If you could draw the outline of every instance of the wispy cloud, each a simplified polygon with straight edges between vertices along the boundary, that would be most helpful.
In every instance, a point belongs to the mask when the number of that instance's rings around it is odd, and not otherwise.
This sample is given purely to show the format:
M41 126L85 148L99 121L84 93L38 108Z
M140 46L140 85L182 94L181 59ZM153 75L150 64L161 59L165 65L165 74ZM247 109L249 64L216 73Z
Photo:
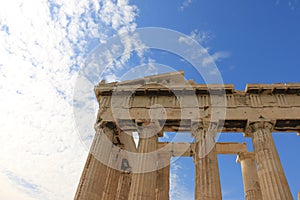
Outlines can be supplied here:
M201 31L197 29L195 29L187 36L183 36L178 38L178 42L184 43L190 46L192 46L196 44L194 43L199 43L202 47L201 52L191 52L191 54L195 54L195 57L200 57L202 62L202 67L205 67L210 66L215 63L227 58L232 54L228 51L217 51L213 52L209 46L209 41L214 37L212 33L205 31ZM213 75L217 73L217 69L209 70L209 74Z
M21 177L17 176L14 172L8 171L4 171L3 174L5 174L9 179L19 190L23 191L28 194L29 194L29 196L35 197L41 195L42 191L41 190L37 185L26 180Z
M274 4L278 5L282 2L283 2L288 5L291 10L295 10L298 5L299 1L300 0L290 0L286 1L276 0L276 3Z
M214 37L212 33L207 31L203 31L196 29L194 29L190 34L189 36L198 42L202 45L205 45L206 44Z
M20 200L45 199L57 200L73 198L87 154L86 150L77 136L73 115L73 109L72 105L74 84L79 70L83 65L86 57L93 47L101 42L105 42L112 34L135 30L136 25L135 20L137 13L137 8L129 4L128 0L115 1L111 0L78 0L65 2L61 0L13 0L0 2L0 97L0 129L1 133L0 142L1 150L0 161L0 199L16 199ZM128 47L132 46L131 41L127 41ZM89 135L94 133L89 131Z
M209 64L217 62L221 60L229 57L230 56L230 52L226 51L219 51L217 52L216 52L209 57L207 57L204 59L203 60L203 66L208 66Z
M179 8L180 11L182 11L189 6L191 5L189 4L191 4L193 0L183 0L183 1L180 7Z
M173 200L183 200L181 199L189 200L193 200L194 198L194 188L189 187L190 184L187 184L184 180L183 176L182 175L185 169L183 169L181 165L177 162L174 162L174 159L176 158L172 158L171 163L170 183L170 199Z
M183 42L189 45L193 45L196 41L197 42L201 45L202 45L204 50L208 51L210 49L207 46L208 42L214 37L212 33L208 31L203 31L198 29L194 29L194 30L190 32L187 36L183 36L179 37L178 42Z
M288 1L288 5L293 11L295 9L298 4L298 0L290 0Z
M29 195L25 192L20 191L20 188L17 187L15 183L8 178L2 171L0 174L0 182L1 186L0 199L6 200L7 199L30 200L34 200L35 198Z

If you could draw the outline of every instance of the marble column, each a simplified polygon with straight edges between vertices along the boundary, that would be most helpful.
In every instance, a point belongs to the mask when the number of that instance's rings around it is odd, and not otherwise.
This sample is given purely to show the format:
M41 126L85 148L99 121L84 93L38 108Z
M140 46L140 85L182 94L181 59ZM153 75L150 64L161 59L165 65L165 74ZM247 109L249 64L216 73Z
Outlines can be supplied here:
M110 155L109 161L109 165L106 171L107 177L105 183L104 191L103 193L102 200L110 200L114 199L123 200L121 199L127 200L130 189L131 179L131 172L132 170L129 162L128 155L130 148L130 143L128 144L126 143L132 139L132 135L129 134L118 129L118 133L114 139L112 149Z
M136 160L133 164L133 168L131 185L128 199L133 200L151 200L155 199L156 195L156 171L157 165L156 167L157 158L156 154L157 146L157 135L158 131L155 125L151 123L146 125L144 122L143 127L139 132L139 137L138 152Z
M128 198L131 182L131 173L127 172L121 172L118 182L116 195L115 199L118 200L128 200Z
M107 163L109 160L110 155L112 146L112 142L114 131L112 128L108 127L101 128L100 125L96 126L96 131L90 151L86 162L76 194L74 199L79 200L87 200L85 199L93 200L97 200L101 199L103 194L104 188L104 181L106 180L107 176L106 172L107 168Z
M116 199L117 191L117 187L118 185L121 172L120 170L121 162L121 151L120 147L113 145L111 153L109 158L108 165L106 172L106 178L104 182L104 189L103 194L101 200L109 200Z
M210 128L205 128L197 125L192 127L192 134L195 138L195 144L196 142L194 158L195 166L195 200L221 200L222 198L220 179L218 164L218 160L216 150L215 141L214 139L216 135L216 130L214 126L210 126Z
M241 166L243 181L244 188L245 200L262 200L262 196L258 178L255 160L255 156L254 153L250 152L243 152L238 154L237 160L241 165Z
M158 161L157 180L157 195L156 199L159 200L169 200L169 194L170 180L169 182L170 176L170 160L171 156L169 152L160 152L158 155Z
M257 165L258 176L260 184L263 200L292 200L293 198L283 169L280 160L272 135L273 124L269 122L254 122L256 123L251 123L246 134L252 137L252 139Z
M126 132L121 132L120 136L120 140L125 142L124 143L124 151L121 152L120 157L121 162L120 169L119 169L121 173L120 173L118 182L117 186L117 190L115 199L120 200L128 200L128 197L130 189L132 174L132 170L129 157L133 154L136 153L136 149L135 144L133 140L132 133Z

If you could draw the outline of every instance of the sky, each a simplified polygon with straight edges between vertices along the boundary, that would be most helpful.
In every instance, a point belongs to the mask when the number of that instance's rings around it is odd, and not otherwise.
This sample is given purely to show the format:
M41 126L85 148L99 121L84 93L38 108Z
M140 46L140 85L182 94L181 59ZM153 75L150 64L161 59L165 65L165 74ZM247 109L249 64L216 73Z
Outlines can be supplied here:
M236 0L223 1L219 0L129 0L76 0L72 1L54 0L13 0L0 2L0 161L0 200L16 199L20 200L47 199L52 200L73 199L93 135L93 127L96 104L91 92L94 84L103 78L107 81L125 80L167 71L184 70L186 79L192 79L203 84L204 78L195 75L195 70L187 60L171 52L167 52L160 49L148 49L133 36L121 38L123 48L109 51L102 47L109 44L113 35L131 33L144 27L158 27L184 34L197 41L215 64L224 83L234 84L236 89L244 90L247 83L279 83L300 82L298 70L300 66L300 2L293 0L240 1ZM294 133L275 133L274 138L294 199L300 190L299 179L300 159L297 159L300 148L300 138ZM171 185L170 195L172 200L193 199L194 182L194 166L191 158L173 159L171 167ZM240 165L235 162L236 156L219 155L219 162L223 200L244 199ZM90 74L86 65L90 60L93 65L93 53L100 46L104 56L101 61L110 65L105 69L99 68L103 73L87 84L83 84L85 80L80 79L82 72ZM252 150L250 138L244 138L242 133L225 133L220 135L219 141L247 142L249 150ZM86 98L78 99L81 91L89 91ZM90 114L79 123L78 116ZM192 140L189 135L183 135L188 142ZM120 55L116 58L112 56L113 51ZM81 106L81 102L91 103ZM98 73L99 67L92 74Z

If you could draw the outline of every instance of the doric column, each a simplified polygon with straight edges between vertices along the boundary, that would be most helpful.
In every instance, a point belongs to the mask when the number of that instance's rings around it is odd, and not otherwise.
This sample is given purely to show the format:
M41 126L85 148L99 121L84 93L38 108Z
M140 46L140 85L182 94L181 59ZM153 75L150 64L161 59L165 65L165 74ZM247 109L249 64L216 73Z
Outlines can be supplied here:
M132 133L124 132L122 132L120 136L120 140L125 142L124 143L124 149L119 156L120 157L121 165L119 178L117 186L117 190L115 199L120 200L128 200L128 197L130 189L132 174L132 170L131 165L129 160L130 154L135 153L136 153L136 149L135 144L133 140Z
M109 159L111 151L112 145L112 141L114 133L113 128L105 126L102 130L99 125L95 127L96 131L90 151L85 165L77 191L75 197L76 200L87 200L85 199L94 200L98 200L102 197L104 189L104 183L107 176L106 172L107 168L107 163Z
M106 178L104 190L103 195L101 200L110 200L115 199L122 200L127 200L130 189L131 179L131 172L132 170L128 158L129 149L129 144L124 144L124 142L128 142L132 136L125 132L118 130L118 134L115 134L112 149L110 155L108 167L106 171L107 176Z
M116 198L117 192L117 188L121 172L120 170L121 162L121 157L120 153L121 149L117 146L113 145L112 148L108 163L108 166L106 172L106 179L103 183L104 185L104 189L103 194L101 200L111 200Z
M157 195L156 199L159 200L169 200L169 192L170 180L169 182L170 176L170 156L171 156L169 152L160 152L158 155L158 160L157 165L158 163L157 178Z
M151 200L155 199L156 193L156 163L157 159L156 155L157 145L157 136L158 130L155 125L151 123L149 124L144 123L142 128L139 132L139 136L138 153L136 162L132 166L133 169L131 185L128 199L133 200Z
M237 160L241 165L241 166L243 181L244 188L245 200L262 200L262 196L258 178L255 160L255 156L254 153L250 152L243 152L238 154Z
M196 142L194 158L195 166L195 200L221 200L222 198L219 171L218 165L218 161L215 144L216 129L215 125L211 124L210 128L196 125L193 125L192 130L192 134L195 138L195 144Z
M257 165L258 176L260 184L263 200L292 200L293 198L289 188L285 174L281 164L280 159L273 140L272 135L272 131L273 125L269 122L256 122L251 124L250 125L247 134L252 137L252 140L256 159Z
M127 172L121 172L121 175L119 177L117 188L116 198L114 199L119 200L128 200L129 190L130 192L131 177L131 173Z

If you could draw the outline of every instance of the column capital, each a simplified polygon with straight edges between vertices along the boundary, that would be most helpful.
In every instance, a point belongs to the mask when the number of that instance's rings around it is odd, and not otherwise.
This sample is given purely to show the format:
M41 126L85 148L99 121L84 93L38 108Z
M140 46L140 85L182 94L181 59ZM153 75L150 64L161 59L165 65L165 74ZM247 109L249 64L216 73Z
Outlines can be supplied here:
M237 157L236 162L239 163L243 160L250 159L255 161L255 156L254 152L242 152L238 153Z
M95 134L103 134L101 133L106 132L117 133L118 131L117 124L116 126L115 122L107 122L101 121L99 122L94 124Z
M273 128L274 128L274 124L272 122L268 121L257 121L255 122L250 122L247 128L246 129L245 133L245 137L252 137L254 132L258 132L257 131L262 129L267 130L271 132L272 132Z
M192 150L195 152L193 158L194 156L194 161L198 159L195 157L202 158L203 158L209 154L214 149L216 142L215 143L215 138L217 134L217 123L209 122L208 123L202 122L194 122L196 123L192 123L192 125L191 129L192 129L191 133L195 140L196 145L193 147L196 149Z
M191 128L191 134L195 139L196 142L199 142L205 138L205 136L204 136L206 132L205 127L204 129L204 124L201 122L194 122L196 123L192 123Z
M203 134L208 133L214 136L217 134L215 133L219 130L217 128L218 126L216 122L193 122L191 125L191 132L192 136L194 136L197 140L196 136L202 133Z
M191 133L193 134L204 129L204 123L202 122L192 122L191 125Z
M195 142L199 142L201 143L208 140L209 140L213 139L211 140L215 141L215 138L217 134L217 123L204 123L206 124L199 122L201 123L196 123L192 124L191 131L191 135L195 138Z
M157 135L161 130L162 132L162 127L160 125L158 121L144 121L138 129L140 139L141 138L149 138L154 136L158 136Z

